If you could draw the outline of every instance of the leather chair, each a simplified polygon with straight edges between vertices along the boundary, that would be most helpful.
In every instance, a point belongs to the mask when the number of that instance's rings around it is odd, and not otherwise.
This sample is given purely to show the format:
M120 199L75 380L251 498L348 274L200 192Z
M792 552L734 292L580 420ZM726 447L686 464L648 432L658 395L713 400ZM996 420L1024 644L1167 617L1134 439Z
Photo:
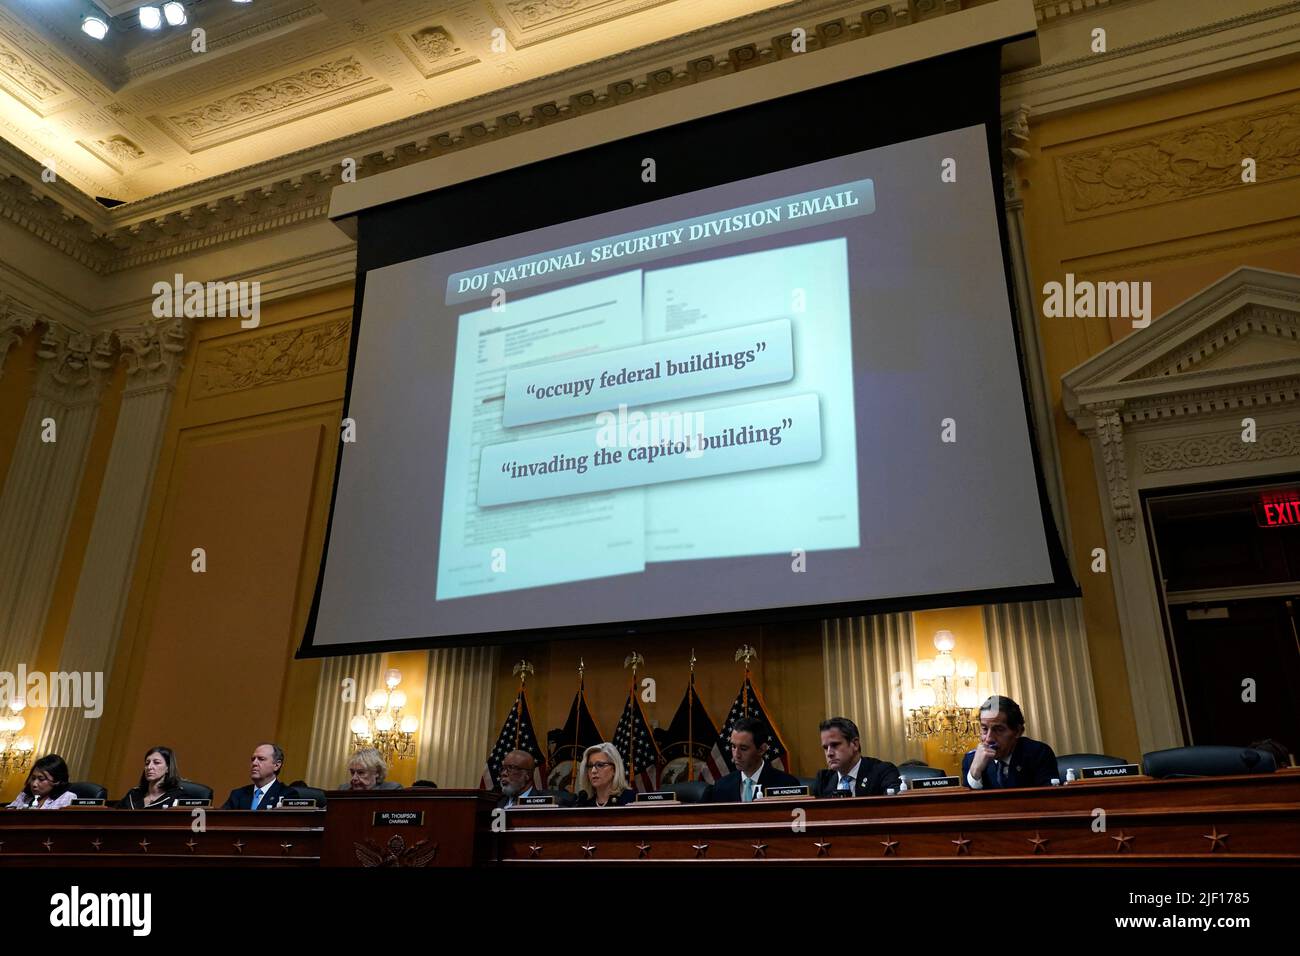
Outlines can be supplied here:
M799 784L808 786L810 794L815 791L816 783L816 777L809 778L807 777L798 777Z
M107 800L107 790L103 785L91 782L70 782L68 788L78 799L102 799Z
M315 799L318 808L323 808L326 804L326 795L325 791L320 789L303 785L298 785L291 788L296 792L298 798L311 799Z
M213 789L206 785L192 781L182 779L180 782L180 787L184 792L186 797L193 798L204 799L212 801L214 796Z
M1269 773L1276 771L1276 763L1272 753L1240 747L1204 745L1169 749L1143 754L1143 773L1155 778L1205 776Z
M910 784L912 780L923 778L935 778L949 775L943 769L922 765L910 764L898 767L900 776Z
M1064 782L1067 776L1067 769L1074 769L1077 780L1082 778L1081 770L1086 768L1119 766L1129 763L1126 759L1107 755L1092 753L1076 753L1065 755L1058 755L1057 761L1058 769L1057 778Z
M664 790L674 792L677 796L678 801L684 803L705 803L710 800L712 792L712 785L704 781L684 781L666 785L661 788Z

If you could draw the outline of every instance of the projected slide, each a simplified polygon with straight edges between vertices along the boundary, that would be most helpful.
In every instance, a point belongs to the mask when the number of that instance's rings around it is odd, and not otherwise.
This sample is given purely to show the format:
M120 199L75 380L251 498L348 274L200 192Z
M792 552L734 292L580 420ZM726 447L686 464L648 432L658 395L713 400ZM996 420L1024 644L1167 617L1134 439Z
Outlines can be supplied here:
M715 259L676 268L632 270L460 315L448 444L437 596L442 599L644 571L647 562L788 552L793 548L856 548L858 540L847 250L843 238ZM773 509L774 520L754 523L749 516L791 494L820 503L816 510ZM522 564L522 574L496 574L486 542Z
M525 633L690 617L1054 585L1055 573L1033 457L1008 298L985 129L970 126L419 256L366 270L347 406L358 440L343 447L313 630L315 645ZM962 188L939 176L946 161L955 162Z

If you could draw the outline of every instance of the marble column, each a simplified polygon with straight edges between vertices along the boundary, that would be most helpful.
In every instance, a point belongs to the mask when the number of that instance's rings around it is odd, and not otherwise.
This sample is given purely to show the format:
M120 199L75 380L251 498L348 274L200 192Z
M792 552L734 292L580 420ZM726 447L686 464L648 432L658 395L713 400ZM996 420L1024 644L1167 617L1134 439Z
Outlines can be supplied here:
M96 336L55 322L47 325L37 352L40 362L33 393L28 402L15 450L0 496L0 654L0 671L15 672L20 663L32 666L41 638L104 388L112 366L113 350L108 334ZM52 421L54 441L44 441Z
M120 633L150 494L188 334L180 319L149 319L144 324L116 330L122 357L127 364L127 377L113 440L62 649L59 671L104 674L101 686L106 687ZM88 769L98 724L97 718L84 716L84 707L52 709L46 716L38 751L63 755L75 779ZM97 710L106 711L114 707L113 701L99 701Z

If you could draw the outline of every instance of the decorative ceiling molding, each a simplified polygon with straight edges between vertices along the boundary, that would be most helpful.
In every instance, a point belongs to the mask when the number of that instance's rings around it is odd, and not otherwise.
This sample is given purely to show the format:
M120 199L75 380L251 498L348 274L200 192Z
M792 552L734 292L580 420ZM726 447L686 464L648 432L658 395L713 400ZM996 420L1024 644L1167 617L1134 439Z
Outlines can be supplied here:
M1120 4L1124 0L1033 0L1037 19L1040 23L1056 21L1081 13L1092 13L1110 6Z
M672 0L559 0L485 0L490 14L504 31L511 46L517 49L579 31L603 22L666 3Z
M744 69L761 67L791 55L788 25L793 14L811 27L805 55L842 42L851 42L992 0L917 0L911 5L892 2L856 4L857 14L816 22L816 16L845 8L842 0L798 0L751 16L739 18L392 123L189 186L108 210L84 202L71 209L65 198L71 190L38 187L40 166L0 141L0 215L29 230L99 274L116 273L316 219L326 214L330 189L342 181L343 159L354 158L358 178L547 125ZM765 44L746 39L765 32L771 37ZM6 165L20 173L3 180ZM537 96L531 108L516 105ZM666 63L660 58L675 55L680 58Z

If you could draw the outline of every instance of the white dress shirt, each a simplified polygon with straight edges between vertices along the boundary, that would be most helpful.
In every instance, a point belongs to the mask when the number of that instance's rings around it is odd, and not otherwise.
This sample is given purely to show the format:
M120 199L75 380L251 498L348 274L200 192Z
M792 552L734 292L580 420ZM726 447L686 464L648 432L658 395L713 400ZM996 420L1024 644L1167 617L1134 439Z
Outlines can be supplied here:
M861 757L847 774L841 772L837 781L837 789L841 788L843 780L847 777L851 778L854 782L853 788L849 792L855 792L856 782L861 764Z

